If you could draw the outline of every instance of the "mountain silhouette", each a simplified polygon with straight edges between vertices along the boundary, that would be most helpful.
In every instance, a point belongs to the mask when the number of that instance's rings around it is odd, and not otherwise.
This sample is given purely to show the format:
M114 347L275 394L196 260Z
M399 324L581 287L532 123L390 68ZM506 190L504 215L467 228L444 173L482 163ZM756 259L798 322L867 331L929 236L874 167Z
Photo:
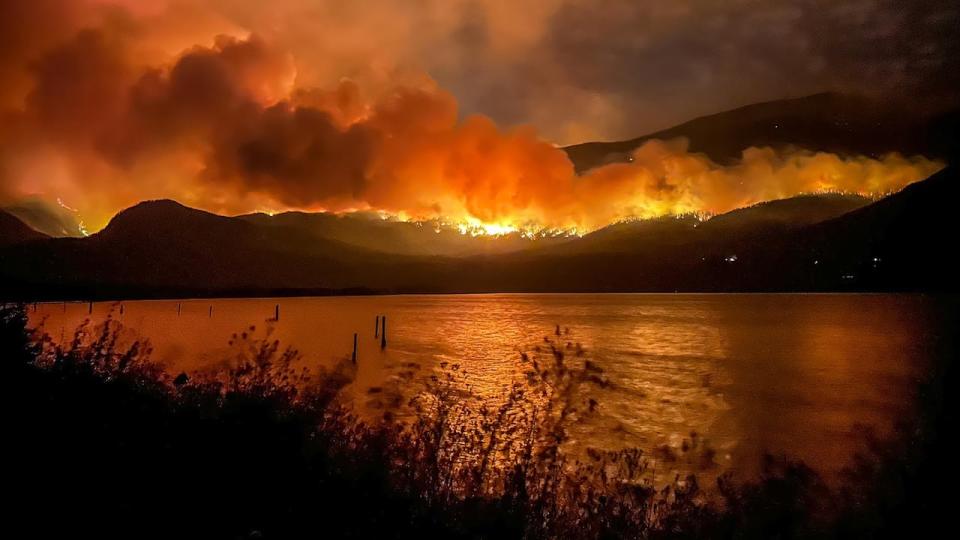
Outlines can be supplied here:
M5 211L0 210L0 246L4 246L47 238L47 236L33 229L24 223L17 217Z
M958 185L955 170L950 168L873 204L860 197L823 194L769 202L700 221L693 217L671 217L615 224L585 236L516 252L465 256L405 256L372 250L321 237L300 227L257 223L263 218L225 217L185 207L172 201L149 201L119 213L102 232L83 239L51 238L0 246L3 297L98 297L284 294L321 294L341 292L643 291L830 290L938 290L955 288L952 277L958 269L947 242L957 231L949 206L956 200Z
M162 295L164 291L219 292L233 289L251 290L266 286L302 287L342 287L359 261L375 259L383 255L362 252L359 248L313 236L294 229L258 226L240 219L225 217L189 208L172 201L151 201L139 204L118 214L103 231L83 239L59 238L11 246L5 251L2 272L13 275L26 287L92 291L132 291L149 290Z
M779 229L792 229L825 221L842 215L870 204L872 199L854 194L830 193L822 194L807 194L790 198L764 202L712 217L701 225L701 230L712 233L730 235L740 232L757 231L767 234Z
M825 193L804 195L791 198L765 202L711 217L705 220L693 215L669 216L652 219L626 221L608 226L573 241L541 249L540 254L611 253L624 253L661 250L673 247L678 248L694 246L722 244L729 239L759 237L781 234L790 230L828 220L869 204L872 200L858 195Z
M908 186L898 193L870 205L802 230L796 236L795 249L803 255L820 257L824 269L841 275L841 279L853 281L854 285L865 288L886 287L911 289L913 284L923 283L934 289L957 289L956 278L960 273L960 265L951 247L959 231L954 213L960 192L960 175L955 167L949 167L926 180Z
M863 97L834 93L822 93L805 97L754 104L728 111L698 118L670 128L629 140L612 142L590 142L564 147L579 174L603 164L628 161L632 151L649 139L688 138L690 151L704 153L718 163L726 163L739 157L744 149L754 146L795 147L844 155L856 154L877 157L890 152L944 159L958 155L958 110L932 114L912 111L901 105L884 103Z

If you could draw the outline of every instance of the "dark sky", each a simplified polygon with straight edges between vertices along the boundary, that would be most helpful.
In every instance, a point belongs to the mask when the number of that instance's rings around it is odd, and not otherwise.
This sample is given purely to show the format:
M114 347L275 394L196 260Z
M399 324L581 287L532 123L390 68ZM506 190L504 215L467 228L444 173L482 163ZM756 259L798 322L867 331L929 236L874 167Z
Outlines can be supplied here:
M369 88L427 74L459 99L461 113L483 113L503 125L534 124L547 139L562 143L635 136L698 116L754 102L832 90L887 94L937 103L957 94L958 78L955 59L960 55L960 2L945 0L370 0L352 2L319 0L1 0L0 71L9 92L16 71L80 28L108 24L124 27L128 36L136 34L144 57L168 61L193 45L209 45L218 33L241 37L252 32L289 51L297 66L297 86L330 86L346 76Z
M546 18L542 36L526 51L511 58L484 55L489 43L497 40L497 28L486 22L481 9L465 17L452 45L462 53L462 61L434 71L435 76L458 96L465 109L481 111L504 123L533 121L558 139L576 139L578 123L585 134L606 138L630 137L697 116L753 102L834 90L941 100L957 93L960 22L960 3L947 1L858 0L846 1L793 0L735 1L698 0L645 2L628 0L592 1L570 0L559 3Z

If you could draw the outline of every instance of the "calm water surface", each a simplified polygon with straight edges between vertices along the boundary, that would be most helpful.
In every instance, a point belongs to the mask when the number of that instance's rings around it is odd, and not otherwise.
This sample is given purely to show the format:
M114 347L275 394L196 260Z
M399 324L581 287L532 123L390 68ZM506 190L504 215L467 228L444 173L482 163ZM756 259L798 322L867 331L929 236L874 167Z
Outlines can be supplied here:
M174 371L214 368L232 351L227 345L231 335L256 324L258 336L273 326L273 336L301 351L307 364L328 364L351 353L353 333L359 333L359 376L353 394L397 380L398 368L416 363L421 377L436 372L443 365L459 364L474 391L495 400L523 372L518 352L531 350L559 325L570 330L559 339L582 344L588 358L602 367L613 385L595 390L599 413L573 430L574 444L607 448L638 446L669 465L663 469L754 472L764 451L802 459L830 477L862 447L864 428L887 435L897 420L909 416L918 383L929 366L933 340L939 328L937 303L928 297L901 295L750 295L648 294L554 295L499 295L393 296L124 302L122 316L117 303L96 304L88 316L88 304L45 304L31 311L31 321L58 340L87 318L98 323L110 314L154 344L154 357ZM388 316L388 346L383 352L373 336L375 315ZM680 449L694 432L702 451L684 454ZM401 381L400 387L412 394L418 386L414 381ZM276 303L280 305L280 320L270 323Z

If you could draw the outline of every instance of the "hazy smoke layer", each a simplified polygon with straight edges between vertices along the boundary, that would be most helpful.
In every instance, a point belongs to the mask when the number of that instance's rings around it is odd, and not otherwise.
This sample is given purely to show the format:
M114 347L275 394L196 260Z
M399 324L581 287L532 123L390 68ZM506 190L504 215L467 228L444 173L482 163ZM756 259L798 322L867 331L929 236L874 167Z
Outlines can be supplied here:
M29 3L0 1L3 91L0 95L0 199L7 201L34 194L75 207L90 229L98 230L115 211L146 198L169 198L218 212L289 209L328 210L377 209L411 218L443 217L452 221L515 227L592 229L623 218L681 212L719 212L769 199L824 189L876 194L895 190L934 172L940 165L925 159L890 155L881 160L748 148L737 163L721 166L702 155L688 153L685 140L651 141L635 151L632 163L605 166L578 177L565 153L542 139L529 127L500 129L486 116L459 117L456 99L427 77L388 65L382 73L338 80L331 68L349 69L338 60L326 66L316 54L301 58L280 40L254 34L201 3L131 3L129 9L110 4L38 0ZM329 46L329 36L317 36L321 48ZM332 28L342 39L361 39Z

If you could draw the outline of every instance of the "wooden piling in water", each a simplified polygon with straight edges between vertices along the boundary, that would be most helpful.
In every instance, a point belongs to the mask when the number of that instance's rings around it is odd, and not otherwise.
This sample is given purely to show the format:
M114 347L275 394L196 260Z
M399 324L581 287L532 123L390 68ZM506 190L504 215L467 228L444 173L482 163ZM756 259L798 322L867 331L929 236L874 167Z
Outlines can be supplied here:
M352 360L353 364L357 364L357 346L358 334L354 332L353 337L353 345Z
M380 344L382 350L386 347L386 316L384 315L382 316L381 333L381 342Z
M378 315L376 316L375 325L375 338L376 340L379 336L380 320L380 316Z
M182 304L178 302L177 307L177 312L178 318L181 314Z
M88 311L88 315L92 314L93 310L93 301L89 302Z
M119 311L121 318L124 314L124 305L122 304L120 304L120 311Z
M212 313L213 309L212 305L210 305L208 311L208 317L212 318Z

